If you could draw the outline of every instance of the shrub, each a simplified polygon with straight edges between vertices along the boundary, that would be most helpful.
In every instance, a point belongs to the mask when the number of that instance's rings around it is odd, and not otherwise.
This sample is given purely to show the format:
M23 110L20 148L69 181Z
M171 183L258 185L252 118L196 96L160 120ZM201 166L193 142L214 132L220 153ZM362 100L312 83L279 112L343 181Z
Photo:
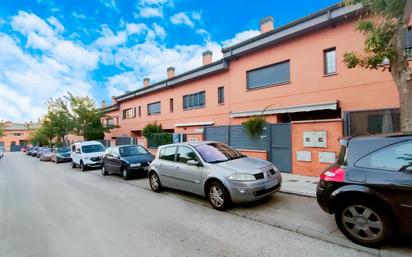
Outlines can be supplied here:
M142 135L147 138L152 134L157 133L162 133L166 132L162 129L162 125L160 123L158 126L157 122L153 122L155 123L150 123L145 126L142 131Z
M263 129L266 124L266 120L263 116L259 115L260 116L254 116L250 118L246 121L243 124L244 127L251 136L257 136L261 134Z

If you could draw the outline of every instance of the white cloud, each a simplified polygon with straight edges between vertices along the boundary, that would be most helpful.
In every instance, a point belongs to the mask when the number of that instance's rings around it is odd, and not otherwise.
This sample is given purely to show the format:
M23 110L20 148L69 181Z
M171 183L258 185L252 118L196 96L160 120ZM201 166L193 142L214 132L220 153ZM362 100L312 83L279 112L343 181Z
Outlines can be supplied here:
M170 20L173 24L180 25L184 24L190 27L194 27L195 24L193 22L187 15L187 14L183 12L179 12L171 17Z
M132 72L126 72L110 77L107 82L107 90L110 96L117 96L123 94L127 91L130 91L135 90L140 87L142 83L143 83L141 78L138 78L136 73L131 71Z
M54 26L56 32L60 33L64 31L64 26L60 23L58 19L52 16L53 17L49 17L47 20L49 23L50 24Z
M17 122L22 122L30 120L36 121L47 109L46 103L50 97L59 97L69 91L76 95L90 95L93 84L89 79L91 71L97 68L98 60L98 55L79 43L62 38L60 34L64 29L63 25L55 18L49 18L47 22L34 14L21 11L11 19L12 29L22 34L27 40L26 45L22 47L19 41L4 33L0 33L0 111L0 119L11 120ZM33 56L26 48L38 49L42 51Z
M112 9L117 10L116 0L100 0L101 4L108 8Z
M138 2L142 5L160 5L169 4L173 4L173 1L171 0L141 0Z
M139 16L145 18L162 17L163 17L163 9L158 7L144 7L140 9Z
M226 47L231 46L246 40L256 36L260 34L261 33L257 30L248 30L236 34L235 37L228 40L223 41L222 43L223 47Z
M120 31L117 35L113 33L113 31L109 28L107 26L103 26L102 33L103 36L99 38L94 43L98 46L111 47L115 47L117 46L125 43L127 39L127 33L124 31Z
M129 35L140 34L146 30L148 29L146 24L142 23L137 24L135 23L126 23L126 30Z

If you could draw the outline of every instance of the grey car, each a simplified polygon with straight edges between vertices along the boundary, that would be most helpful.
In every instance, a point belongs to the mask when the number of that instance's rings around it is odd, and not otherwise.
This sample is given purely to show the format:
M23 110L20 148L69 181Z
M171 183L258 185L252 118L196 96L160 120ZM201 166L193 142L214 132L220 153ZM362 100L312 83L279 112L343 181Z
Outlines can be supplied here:
M159 147L154 161L150 164L149 171L149 181L151 189L156 192L160 192L162 188L173 188L194 193L206 197L215 209L219 210L223 210L232 202L238 203L255 201L267 197L276 192L280 189L282 180L281 175L277 168L271 163L267 161L255 158L247 157L231 147L219 142L189 142L185 143L173 144Z

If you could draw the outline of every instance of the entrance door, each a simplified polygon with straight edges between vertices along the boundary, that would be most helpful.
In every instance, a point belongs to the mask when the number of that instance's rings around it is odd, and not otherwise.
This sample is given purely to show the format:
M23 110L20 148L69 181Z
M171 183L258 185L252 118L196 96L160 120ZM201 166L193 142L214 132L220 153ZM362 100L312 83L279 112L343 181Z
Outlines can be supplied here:
M291 173L292 169L292 158L291 135L291 123L281 123L279 124L272 124L270 134L271 138L270 142L271 146L271 161L280 171L284 172Z

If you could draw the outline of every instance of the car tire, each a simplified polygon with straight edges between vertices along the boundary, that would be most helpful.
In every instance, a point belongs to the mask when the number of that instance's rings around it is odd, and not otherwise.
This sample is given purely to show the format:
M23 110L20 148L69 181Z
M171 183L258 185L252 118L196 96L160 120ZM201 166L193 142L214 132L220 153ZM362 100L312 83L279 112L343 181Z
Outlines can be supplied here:
M362 200L358 200L349 202L341 204L335 213L335 218L337 225L340 230L347 238L355 243L368 247L376 248L380 246L389 239L393 231L393 225L390 221L389 215L385 212L383 208L374 202Z
M128 180L129 178L129 171L128 173L127 168L123 167L121 170L122 177L124 180Z
M106 170L104 163L103 165L102 163L101 171L103 176L107 176L108 174L107 168Z
M206 194L209 201L213 207L217 210L221 211L225 210L228 206L230 202L230 196L226 188L221 182L217 181L213 181L208 185Z
M152 190L153 191L158 193L162 191L162 187L159 176L158 175L155 171L151 171L149 174L149 183Z
M87 169L82 160L80 162L80 167L83 172L85 172Z

